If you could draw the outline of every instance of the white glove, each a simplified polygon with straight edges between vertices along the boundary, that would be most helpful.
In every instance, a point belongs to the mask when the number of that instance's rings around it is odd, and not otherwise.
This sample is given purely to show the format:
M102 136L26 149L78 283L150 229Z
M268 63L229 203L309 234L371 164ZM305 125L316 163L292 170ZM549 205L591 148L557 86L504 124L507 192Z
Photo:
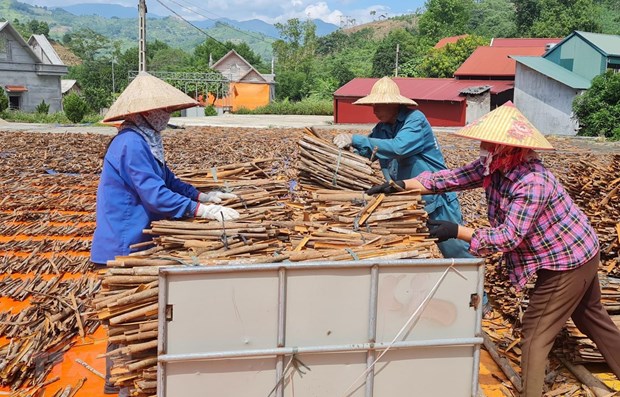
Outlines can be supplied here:
M214 220L221 221L223 215L223 220L231 220L238 219L240 215L237 211L231 208L225 207L220 205L210 204L206 204L198 203L198 207L196 211L196 217Z
M207 193L200 193L198 197L198 201L202 203L212 202L215 203L221 203L222 200L237 198L238 196L232 193L225 193L220 191L214 190L216 191L211 191Z
M352 143L352 136L354 135L347 133L340 133L334 137L333 142L337 147L341 149L351 145Z

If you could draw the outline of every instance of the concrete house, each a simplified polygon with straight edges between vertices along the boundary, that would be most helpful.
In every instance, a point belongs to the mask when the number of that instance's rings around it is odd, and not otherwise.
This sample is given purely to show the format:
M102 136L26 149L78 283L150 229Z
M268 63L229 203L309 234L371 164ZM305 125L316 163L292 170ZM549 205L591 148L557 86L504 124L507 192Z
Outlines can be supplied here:
M45 36L41 35L33 35L27 43L9 22L0 22L0 85L9 98L9 108L32 113L43 100L50 105L50 112L62 111L61 76L68 74L68 68L62 62Z
M544 134L576 135L579 127L577 122L572 116L572 104L575 97L590 88L592 79L610 69L620 71L620 36L575 31L551 48L543 56L512 56L516 63L514 103L529 120Z
M539 56L544 54L548 44L553 44L557 43L562 39L533 39L493 38L489 46L480 46L468 57L454 73L454 77L459 80L466 80L470 79L500 81L509 81L513 83L515 79L516 67L516 62L509 56ZM501 105L508 101L513 101L514 91L512 86L510 90L505 90L491 97L491 110ZM493 85L493 81L488 84Z
M222 75L230 81L230 84L227 97L215 101L215 107L227 107L227 110L236 110L240 108L254 109L258 107L267 105L275 98L273 74L262 74L234 50L231 50L219 60L210 66L215 70L219 71Z

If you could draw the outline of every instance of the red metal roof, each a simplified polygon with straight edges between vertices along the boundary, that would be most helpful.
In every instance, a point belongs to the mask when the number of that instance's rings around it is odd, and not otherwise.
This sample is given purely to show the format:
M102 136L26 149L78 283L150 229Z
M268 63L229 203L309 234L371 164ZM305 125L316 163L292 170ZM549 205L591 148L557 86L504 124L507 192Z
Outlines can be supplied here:
M560 42L563 38L492 38L490 46L495 47L540 47L544 49L546 45L551 43L556 44Z
M463 34L463 35L448 37L443 38L437 42L437 44L433 47L436 49L444 47L447 44L451 43L455 43L460 39L464 38L468 36L467 34Z
M466 97L458 94L462 91L467 88L479 86L490 85L492 94L499 93L513 88L515 82L507 80L460 80L444 78L393 78L399 87L401 95L414 100L441 101L464 101ZM375 78L355 78L334 92L334 97L360 98L369 94L373 85L379 79Z
M543 55L545 51L544 47L499 47L479 46L471 55L457 70L454 74L455 77L473 76L498 77L510 77L514 78L516 67L516 62L508 57L513 55L534 56L539 56Z
M6 85L5 88L7 92L25 92L29 90L24 86L22 85Z

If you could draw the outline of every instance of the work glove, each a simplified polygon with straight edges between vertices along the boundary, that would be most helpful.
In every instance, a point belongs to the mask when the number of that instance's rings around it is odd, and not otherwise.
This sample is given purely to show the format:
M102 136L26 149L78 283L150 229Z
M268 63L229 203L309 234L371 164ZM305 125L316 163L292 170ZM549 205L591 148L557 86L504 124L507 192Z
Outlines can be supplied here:
M429 230L430 237L438 239L438 242L443 242L449 239L457 238L459 225L455 223L447 221L429 219L427 222L427 226Z
M225 207L220 205L210 204L205 204L199 203L196 212L196 217L199 218L209 219L218 221L225 220L231 220L238 219L240 215L237 211L231 208Z
M366 195L372 195L380 193L390 194L400 191L389 183L390 182L383 183L385 184L377 185L373 186L366 191ZM397 181L393 183L400 187L404 190L405 188L405 182L401 180Z
M237 198L238 196L232 193L225 193L220 191L214 190L216 191L211 191L207 193L200 193L198 197L198 201L202 203L212 202L217 204L222 202L222 200Z
M351 145L352 143L352 139L353 135L348 133L340 133L334 137L333 142L338 148L342 149L347 147Z

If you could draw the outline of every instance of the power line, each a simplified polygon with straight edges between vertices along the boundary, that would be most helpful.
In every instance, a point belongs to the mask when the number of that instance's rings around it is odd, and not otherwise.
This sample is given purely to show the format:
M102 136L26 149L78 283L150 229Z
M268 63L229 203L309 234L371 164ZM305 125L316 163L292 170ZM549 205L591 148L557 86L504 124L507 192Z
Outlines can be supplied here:
M246 31L240 29L228 24L209 17L196 11L195 9L201 10L205 12L208 12L218 18L223 18L216 14L206 10L192 3L185 1L189 5L194 8L189 8L185 6L174 0L167 0L189 12L223 25L224 26L250 37L254 39L262 41L268 44L272 44L270 42L264 39L264 37L269 37L273 39L278 40L278 38L264 34L258 35L254 35ZM161 4L163 5L160 0L156 0ZM167 6L166 8L170 10ZM178 15L177 13L174 14Z
M190 22L166 5L160 0L157 0L157 2L167 9L179 18L193 27L222 46L224 49L228 50L228 47L224 44L210 35L206 32L200 28Z

